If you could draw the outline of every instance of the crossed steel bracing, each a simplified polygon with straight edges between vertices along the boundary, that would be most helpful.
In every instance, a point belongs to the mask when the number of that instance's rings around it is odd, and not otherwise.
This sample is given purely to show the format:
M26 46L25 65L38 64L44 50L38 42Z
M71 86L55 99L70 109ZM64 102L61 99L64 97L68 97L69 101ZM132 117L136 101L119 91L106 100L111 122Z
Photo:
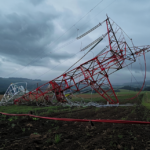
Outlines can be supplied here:
M93 45L93 46L90 50L96 47L103 39L108 37L109 44L93 58L73 69L68 71L56 78L28 93L14 100L14 103L23 103L24 101L31 102L35 101L39 104L44 104L44 105L60 103L70 103L74 104L76 102L72 102L66 94L67 93L72 96L76 93L80 93L82 91L89 89L89 88L94 90L110 104L119 104L119 101L117 97L110 81L109 76L113 73L133 63L134 63L139 56L145 55L145 51L146 52L150 51L150 45L138 47L134 46L130 48L125 39L123 30L114 22L112 22L108 16L107 19L97 25L77 38L80 39L99 27L104 23L106 23L107 32L103 35L81 50L85 50Z

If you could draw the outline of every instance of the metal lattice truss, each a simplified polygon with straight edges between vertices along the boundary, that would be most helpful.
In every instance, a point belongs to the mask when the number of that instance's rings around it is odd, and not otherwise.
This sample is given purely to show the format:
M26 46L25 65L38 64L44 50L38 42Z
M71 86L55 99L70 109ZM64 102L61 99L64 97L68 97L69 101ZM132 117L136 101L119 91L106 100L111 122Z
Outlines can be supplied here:
M27 83L25 82L19 82L17 83L11 83L7 90L6 91L2 99L1 100L0 105L13 104L14 102L13 100L20 97L21 96L29 92L25 89L27 89Z
M108 38L109 45L104 48L98 55L84 63L73 69L50 81L30 92L14 100L14 103L21 103L25 101L27 102L31 101L35 101L39 103L43 103L45 106L49 103L53 104L57 102L64 103L71 103L71 99L69 99L67 93L73 94L81 92L90 88L94 90L110 104L119 104L119 101L117 97L109 79L109 76L113 73L135 62L137 57L142 56L146 52L150 51L150 46L134 47L129 47L125 39L123 30L108 18L102 23L106 22L107 36L104 36L95 42L94 43L98 42L104 38ZM99 27L102 24L99 24L76 39L79 39L88 34L92 31Z

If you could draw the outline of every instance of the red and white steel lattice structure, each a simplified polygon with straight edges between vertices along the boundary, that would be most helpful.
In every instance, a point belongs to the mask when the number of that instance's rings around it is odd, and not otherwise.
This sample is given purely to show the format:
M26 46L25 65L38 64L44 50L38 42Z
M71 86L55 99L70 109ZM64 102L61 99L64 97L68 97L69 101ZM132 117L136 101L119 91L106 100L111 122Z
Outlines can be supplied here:
M76 38L79 39L86 35L100 26L104 23L106 23L107 32L99 38L81 50L82 51L91 46L95 44L89 51L91 50L105 38L108 36L109 45L104 48L98 55L84 63L75 68L64 73L58 77L41 86L17 99L14 100L14 104L23 102L21 101L27 102L35 100L36 101L41 100L45 101L49 101L53 97L49 97L48 93L52 92L59 103L60 102L64 103L67 102L64 92L70 89L74 93L78 92L88 87L92 88L94 90L102 97L111 104L115 104L120 103L110 81L109 76L113 73L135 62L138 56L144 55L145 60L145 52L150 51L150 45L138 47L134 46L130 48L125 39L124 34L121 28L117 25L107 16L107 19L82 35Z

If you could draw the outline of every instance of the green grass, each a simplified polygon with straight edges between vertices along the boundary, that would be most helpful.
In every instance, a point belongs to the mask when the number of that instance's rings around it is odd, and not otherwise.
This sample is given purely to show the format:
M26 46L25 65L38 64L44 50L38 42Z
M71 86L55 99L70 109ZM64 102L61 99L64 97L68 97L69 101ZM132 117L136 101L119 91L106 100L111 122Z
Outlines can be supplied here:
M42 110L46 112L51 113L55 112L61 108L59 107L63 107L61 106L57 106L43 107L31 106L21 105L17 106L19 105L11 105L7 106L0 106L0 112L15 114L19 114L19 113L23 114L30 113L28 112L33 111L33 113L37 115L37 111L40 110Z
M32 111L34 115L40 115L38 116L47 115L53 113L58 113L66 111L68 111L72 112L72 110L81 109L83 108L73 107L72 108L67 106L65 107L61 106L57 106L41 107L34 106L18 105L10 105L8 106L0 106L0 112L8 113L13 114L27 114L31 111ZM33 120L38 120L38 118L33 118Z
M128 90L124 90L126 91L118 92L116 94L117 96L120 104L123 103L128 103L133 102L131 103L136 103L136 99L134 99L129 101L126 99L128 99L135 96L135 95L138 93L133 91L129 92ZM92 102L90 101L96 102L100 102L101 103L106 104L107 102L104 98L99 96L100 97L96 97L94 98L95 95L99 95L94 93L91 101L91 95L92 94L87 94L87 93L85 94L90 96L88 98L84 98L84 100L83 101L87 103L88 102ZM74 98L70 101L76 102L77 101L81 101L81 98L75 98L77 97ZM112 99L116 101L115 98L115 96L111 96Z
M143 92L144 94L142 101L142 105L146 107L148 109L150 109L150 91L145 91Z
M68 111L73 112L71 111L78 109L82 109L77 107L70 108L69 106L67 107L58 106L40 107L35 106L17 105L11 105L9 106L0 106L0 112L3 112L13 114L26 114L30 112L31 111L36 115L44 115L53 113L57 113L65 111ZM136 95L137 93L137 92L121 89L121 92L117 92L116 94L119 100L119 103L136 103L137 99L138 98L131 100L125 100L132 97ZM150 91L144 91L140 92L145 95L143 97L142 100L142 105L149 109L150 109ZM92 99L93 102L101 102L105 104L108 102L103 98L101 97L97 97ZM83 101L85 102L91 102L91 94L89 93L87 93L85 94L90 96ZM82 100L78 98L74 98L70 101L80 101ZM95 95L99 95L96 93L92 94ZM112 98L114 98L113 96Z
M54 141L56 144L60 142L61 140L61 134L56 134L55 137L55 141Z
M119 137L120 139L123 138L123 135L118 135L118 139Z
M0 106L0 112L10 113L14 114L12 113L16 114L21 113L29 113L29 111L38 110L41 108L30 106L21 105L23 106L14 105L11 105L9 106Z
M120 104L129 103L136 103L138 98L136 98L132 100L126 100L128 99L135 96L138 92L137 91L133 91L124 89L120 89L120 92L116 92L116 94L118 98ZM141 104L147 108L150 109L150 91L142 91L141 94L145 94L144 95L142 99L142 103ZM100 102L106 104L106 100L102 97L98 97L96 98L92 98L92 101L95 102ZM90 102L91 100L91 95L90 93L86 93L86 95L89 95L89 98L87 98L83 101L86 102ZM79 98L73 98L73 101L81 101L81 99ZM97 93L95 94L95 93L92 95L98 95ZM111 98L114 99L114 97Z

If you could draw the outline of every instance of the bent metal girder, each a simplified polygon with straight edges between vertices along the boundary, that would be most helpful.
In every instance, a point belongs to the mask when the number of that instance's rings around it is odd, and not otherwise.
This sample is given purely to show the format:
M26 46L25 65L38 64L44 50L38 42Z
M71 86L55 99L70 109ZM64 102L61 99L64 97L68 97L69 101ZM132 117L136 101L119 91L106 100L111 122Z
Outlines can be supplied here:
M107 101L111 104L115 104L120 102L119 101L117 97L109 79L109 76L113 73L135 62L137 57L141 56L142 55L146 52L150 51L150 45L138 47L129 47L125 40L123 33L123 32L120 27L116 25L114 28L114 21L111 25L110 19L108 18L105 20L106 24L109 44L109 47L106 48L96 56L88 61L73 69L50 81L30 92L17 99L14 100L14 104L19 103L22 101L31 101L35 100L37 101L40 99L44 101L51 101L53 96L51 96L47 93L51 93L55 94L55 96L58 102L66 102L66 98L64 94L68 89L72 91L72 93L75 93L80 91L89 87L93 89L101 96ZM49 88L44 88L47 87Z
M14 102L13 100L16 98L18 98L28 92L27 89L27 82L19 82L15 83L11 83L3 96L0 102L0 106L1 105L13 104Z

